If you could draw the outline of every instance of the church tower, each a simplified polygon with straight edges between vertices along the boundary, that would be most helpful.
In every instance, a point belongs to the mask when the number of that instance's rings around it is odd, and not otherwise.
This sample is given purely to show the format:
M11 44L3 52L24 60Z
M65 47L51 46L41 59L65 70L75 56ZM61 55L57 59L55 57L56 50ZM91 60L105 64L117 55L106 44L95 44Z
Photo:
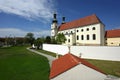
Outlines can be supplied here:
M53 15L53 20L51 26L51 37L54 38L57 34L58 28L57 30L58 22L56 17L57 15L55 12Z

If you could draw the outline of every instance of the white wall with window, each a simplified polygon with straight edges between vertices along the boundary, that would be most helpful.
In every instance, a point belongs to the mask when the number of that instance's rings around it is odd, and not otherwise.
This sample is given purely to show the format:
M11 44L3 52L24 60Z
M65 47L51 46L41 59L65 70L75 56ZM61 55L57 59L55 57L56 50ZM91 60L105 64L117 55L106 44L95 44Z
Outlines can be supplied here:
M72 45L76 43L76 39L74 38L76 38L75 33L75 29L69 29L67 30L59 31L59 33L63 33L65 35L66 39L65 44L68 45Z
M65 36L67 40L65 42L66 45L75 45L73 44L80 45L104 45L104 39L105 41L104 36L105 32L104 27L104 25L100 23L98 24L89 25L85 26L76 28L70 29L59 31L59 33L63 33Z
M104 26L103 25L99 23L99 24L90 25L77 28L76 29L76 36L77 34L76 39L76 44L83 45L92 45L90 44L95 45L103 45L104 41ZM79 38L78 40L78 36L79 34Z

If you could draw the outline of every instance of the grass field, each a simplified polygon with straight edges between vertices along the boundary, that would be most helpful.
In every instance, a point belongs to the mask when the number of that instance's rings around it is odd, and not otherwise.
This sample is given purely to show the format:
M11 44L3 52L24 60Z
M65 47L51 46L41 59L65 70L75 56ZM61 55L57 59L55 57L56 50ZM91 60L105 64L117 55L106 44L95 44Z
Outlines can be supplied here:
M45 57L39 55L28 51L26 48L27 47L20 46L18 47L12 47L4 48L0 48L0 80L50 80L48 79L49 75L49 70L50 72L48 61ZM120 62L116 61L109 61L99 60L95 60L87 59L88 61L99 68L105 72L105 73L110 74L117 76L119 76L120 78ZM48 54L54 56L56 56L56 54L54 53L42 50L37 50L43 53Z
M44 57L28 51L27 52L26 47L20 46L22 47L14 47L4 48L0 48L0 80L50 80L48 79L49 75L49 69L50 71L49 67L48 60Z
M116 76L120 77L120 61L113 61L99 60L94 60L88 59L86 60L99 68L107 74L115 75Z

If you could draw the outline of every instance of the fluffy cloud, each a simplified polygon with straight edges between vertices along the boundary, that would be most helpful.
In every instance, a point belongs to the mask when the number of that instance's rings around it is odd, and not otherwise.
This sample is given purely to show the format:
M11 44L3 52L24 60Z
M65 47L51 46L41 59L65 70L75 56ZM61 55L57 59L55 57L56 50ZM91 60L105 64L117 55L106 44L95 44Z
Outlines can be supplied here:
M15 37L13 36L19 37L23 37L30 31L25 31L20 29L14 28L0 28L0 37L6 37L4 36L9 37ZM50 31L48 30L42 30L38 32L30 32L33 33L36 38L38 37L47 36L49 35L50 37Z
M49 20L52 16L53 11L55 10L54 7L54 1L52 0L0 0L0 12L3 12L11 14L15 14L26 18L31 20L35 19L39 19L43 21L43 20L48 21L49 21Z

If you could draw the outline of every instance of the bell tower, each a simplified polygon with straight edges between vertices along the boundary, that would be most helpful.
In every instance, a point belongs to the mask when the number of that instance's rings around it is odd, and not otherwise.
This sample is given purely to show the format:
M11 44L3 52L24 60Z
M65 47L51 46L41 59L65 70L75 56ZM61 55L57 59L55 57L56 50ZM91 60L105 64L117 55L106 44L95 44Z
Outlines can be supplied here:
M56 17L57 15L55 12L53 15L53 20L51 26L51 37L54 38L57 34L58 28L57 30L58 22Z

